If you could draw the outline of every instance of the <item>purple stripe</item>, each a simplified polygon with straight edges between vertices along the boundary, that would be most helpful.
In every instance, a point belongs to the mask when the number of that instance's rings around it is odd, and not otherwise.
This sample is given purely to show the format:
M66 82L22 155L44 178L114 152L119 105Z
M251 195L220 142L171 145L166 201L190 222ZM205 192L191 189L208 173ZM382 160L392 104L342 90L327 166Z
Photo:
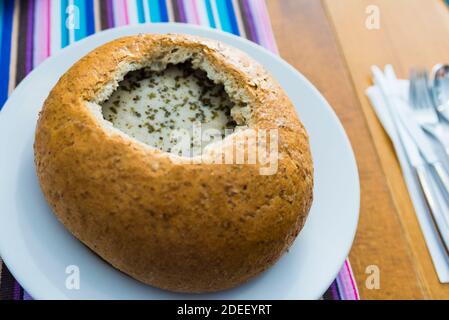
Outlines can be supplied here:
M250 35L249 34L250 39L259 44L260 44L260 42L256 29L256 27L252 10L251 11L248 1L250 0L242 0L242 6L245 12L247 22Z
M14 282L13 293L13 300L22 300L22 290L18 282L16 281Z
M356 285L353 279L352 273L350 267L349 261L346 260L336 279L337 281L339 291L341 296L343 300L359 300L359 297Z
M186 14L183 1L181 0L177 0L178 8L178 10L180 22L187 22Z
M10 272L4 262L2 266L2 271L0 277L0 300L21 300L23 290Z
M110 28L113 28L115 25L114 20L113 5L113 1L111 0L106 0L107 21L109 29Z
M329 289L331 295L333 300L341 300L337 286L337 284L334 280L331 285Z
M27 74L32 71L33 67L33 42L34 22L34 18L35 0L30 0L29 3L27 15L27 26L26 39L25 66L25 70L26 74Z
M24 300L33 300L33 298L25 291L24 290L23 299Z

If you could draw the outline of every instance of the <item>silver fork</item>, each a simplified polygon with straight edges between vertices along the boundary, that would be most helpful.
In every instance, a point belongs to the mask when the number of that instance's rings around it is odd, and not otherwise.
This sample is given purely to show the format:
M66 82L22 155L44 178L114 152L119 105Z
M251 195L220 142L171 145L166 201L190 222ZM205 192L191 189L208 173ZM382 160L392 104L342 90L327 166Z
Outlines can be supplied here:
M424 70L412 70L410 76L409 100L410 104L413 108L414 112L413 112L415 120L420 124L423 129L434 137L442 146L449 158L449 128L446 124L441 122L436 110L436 107L432 98L428 80L428 73Z

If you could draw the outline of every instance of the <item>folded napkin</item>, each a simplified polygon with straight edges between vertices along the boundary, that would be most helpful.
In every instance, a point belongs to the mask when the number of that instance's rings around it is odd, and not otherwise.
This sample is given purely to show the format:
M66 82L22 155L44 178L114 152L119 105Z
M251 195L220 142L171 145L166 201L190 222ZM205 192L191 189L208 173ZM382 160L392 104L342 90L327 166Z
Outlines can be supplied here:
M393 121L388 110L384 97L380 89L376 85L367 89L366 93L379 119L390 138L394 146L410 196L412 200L420 226L422 231L435 268L441 283L449 283L449 258L441 241L432 219L413 167L410 164L407 157L398 135ZM409 81L405 80L397 80L396 84L399 93L405 101L408 101L408 95ZM437 142L428 137L433 144L436 151L440 156L448 169L449 167L446 158ZM444 200L440 198L439 201L445 207Z

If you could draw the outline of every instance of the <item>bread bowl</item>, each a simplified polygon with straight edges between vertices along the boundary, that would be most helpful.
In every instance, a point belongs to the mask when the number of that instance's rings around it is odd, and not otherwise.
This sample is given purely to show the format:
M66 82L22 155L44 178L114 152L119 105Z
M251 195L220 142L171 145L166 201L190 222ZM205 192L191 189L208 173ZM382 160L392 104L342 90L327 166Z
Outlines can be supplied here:
M101 46L84 57L65 73L50 93L39 116L34 145L36 170L43 193L58 219L81 241L113 266L140 281L169 291L201 293L228 289L248 280L274 264L289 247L303 226L312 202L313 168L307 134L284 91L263 67L242 52L218 42L185 35L152 35L148 34L122 38ZM195 155L173 152L170 132L186 128L197 120L187 121L199 108L206 114L198 119L223 134L229 121L237 130L217 141L210 140ZM255 163L232 163L215 161L220 154L236 155L235 144L244 141L243 148L246 153L257 152L261 145L250 139L254 133L267 133L269 147L276 146L275 171L257 157ZM192 84L193 78L205 80L216 98L224 102L218 105L200 98L204 83ZM188 92L188 98L182 95L167 101L162 93L175 95ZM179 83L175 77L186 70L187 74ZM170 112L179 104L179 114ZM138 78L138 85L128 85ZM190 106L196 104L198 109L190 110ZM215 117L213 111L224 111Z

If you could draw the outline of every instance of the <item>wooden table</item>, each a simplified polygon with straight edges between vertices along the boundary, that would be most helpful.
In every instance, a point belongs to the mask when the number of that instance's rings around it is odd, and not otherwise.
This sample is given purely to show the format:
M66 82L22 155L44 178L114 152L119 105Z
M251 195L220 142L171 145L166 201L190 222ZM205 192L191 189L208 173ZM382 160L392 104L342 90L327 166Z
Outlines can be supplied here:
M374 64L383 65L392 62L399 76L406 77L410 68L414 66L430 67L438 62L449 62L449 10L441 0L267 0L268 7L281 56L297 68L322 92L334 109L342 122L351 141L357 160L361 183L361 208L358 230L350 255L350 259L362 299L449 299L449 286L439 283L402 176L400 168L391 143L375 115L364 93L370 83L370 66ZM365 283L368 276L366 270L369 265L377 265L380 271L380 289L368 289ZM367 8L370 4L380 11L379 29L366 28Z

